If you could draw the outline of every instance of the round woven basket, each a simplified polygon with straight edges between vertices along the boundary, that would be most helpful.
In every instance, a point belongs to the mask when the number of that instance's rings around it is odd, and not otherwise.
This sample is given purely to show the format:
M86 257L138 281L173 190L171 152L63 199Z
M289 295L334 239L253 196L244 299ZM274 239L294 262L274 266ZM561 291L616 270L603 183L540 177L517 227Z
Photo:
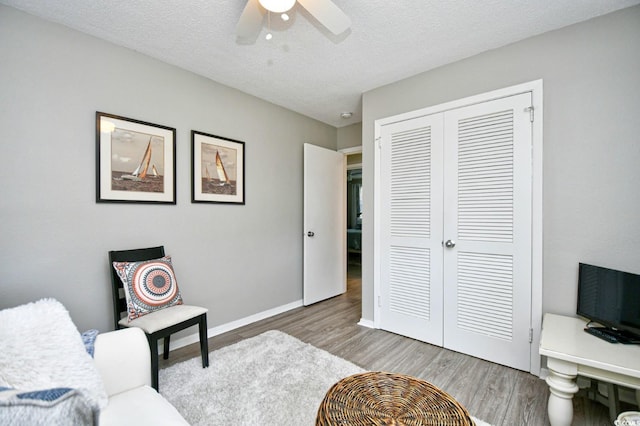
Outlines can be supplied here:
M332 386L321 403L316 420L316 426L361 426L381 425L412 426L416 425L461 426L470 426L475 425L466 409L447 393L424 381L408 376L382 372L367 372L346 377Z

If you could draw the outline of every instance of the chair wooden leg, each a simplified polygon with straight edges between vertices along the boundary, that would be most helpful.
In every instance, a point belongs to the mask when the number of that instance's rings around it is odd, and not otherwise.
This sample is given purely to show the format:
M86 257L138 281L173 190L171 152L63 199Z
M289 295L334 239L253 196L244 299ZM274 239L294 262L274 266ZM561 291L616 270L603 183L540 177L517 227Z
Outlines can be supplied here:
M154 389L159 392L158 367L159 363L158 354L158 343L157 339L147 334L147 338L150 346L151 360L151 384Z
M164 346L163 347L163 359L167 360L169 358L170 338L170 334L163 339Z
M203 369L209 366L208 340L208 339L206 314L203 314L200 319L199 324L199 333L200 345L202 361Z

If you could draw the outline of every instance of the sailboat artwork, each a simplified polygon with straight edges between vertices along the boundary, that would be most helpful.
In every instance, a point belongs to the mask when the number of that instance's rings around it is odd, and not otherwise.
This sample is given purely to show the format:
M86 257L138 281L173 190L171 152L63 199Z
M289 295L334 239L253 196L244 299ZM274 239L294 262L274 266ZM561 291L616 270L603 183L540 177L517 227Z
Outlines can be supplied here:
M192 203L222 203L245 204L245 167L244 142L192 130L192 158L193 162L192 173Z
M218 151L216 151L216 165L217 173L219 178L219 182L218 184L219 186L230 185L230 181L227 174L221 159Z
M127 180L131 180L140 182L147 176L147 172L150 164L151 156L151 139L150 139L141 162L131 175L122 175L121 178Z
M236 150L224 147L203 143L201 146L202 169L203 173L202 180L202 192L206 194L213 194L236 195L236 182L235 178L236 170ZM214 176L211 175L210 166L213 171L215 168Z
M176 129L170 127L97 111L96 116L96 202L176 204Z
M162 173L162 166L164 143L163 138L158 136L140 133L129 130L122 130L116 128L113 133L112 140L112 190L147 192L164 192L164 185ZM131 167L133 162L136 167L131 171L125 171L126 168ZM139 157L139 161L134 160Z

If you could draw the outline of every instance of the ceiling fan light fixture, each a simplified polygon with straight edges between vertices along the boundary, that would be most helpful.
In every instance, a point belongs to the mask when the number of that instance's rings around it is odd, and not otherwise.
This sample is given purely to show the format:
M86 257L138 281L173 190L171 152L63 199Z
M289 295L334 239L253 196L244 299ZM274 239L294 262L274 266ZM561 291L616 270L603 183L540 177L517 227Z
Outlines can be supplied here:
M296 0L259 0L259 3L267 10L271 12L278 13L283 13L291 9L295 5Z

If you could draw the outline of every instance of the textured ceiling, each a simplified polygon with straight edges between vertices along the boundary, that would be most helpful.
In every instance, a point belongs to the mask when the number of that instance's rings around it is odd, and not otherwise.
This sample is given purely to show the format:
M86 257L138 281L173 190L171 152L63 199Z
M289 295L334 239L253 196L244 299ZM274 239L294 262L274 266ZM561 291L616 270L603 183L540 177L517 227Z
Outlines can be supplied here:
M135 50L337 127L359 122L361 118L361 93L412 75L535 35L640 3L636 0L340 0L333 0L352 20L352 28L339 36L332 35L297 4L290 14L292 18L287 24L272 18L273 40L264 40L265 28L254 44L237 44L235 34L235 27L247 0L0 0L4 4ZM353 118L346 120L340 118L340 112L353 111Z

